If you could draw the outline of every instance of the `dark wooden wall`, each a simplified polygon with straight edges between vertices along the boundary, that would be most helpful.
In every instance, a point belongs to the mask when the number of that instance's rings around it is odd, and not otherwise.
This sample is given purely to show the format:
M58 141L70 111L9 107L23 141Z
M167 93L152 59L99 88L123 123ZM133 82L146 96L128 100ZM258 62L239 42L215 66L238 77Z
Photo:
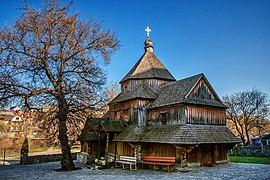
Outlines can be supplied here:
M81 151L84 152L89 153L88 150L88 142L81 141Z
M88 153L90 155L94 158L100 157L104 157L105 155L105 142L100 142L100 146L99 147L99 142L97 141L89 141L85 142L81 142L81 151L84 152ZM109 144L109 151L110 149L113 153L113 148L115 147L111 147L114 145L110 145L110 142Z
M135 150L136 149L132 148L132 146L127 143L123 142L117 142L117 155L120 156L124 156L122 155L127 156L133 156L134 158L135 154Z
M199 163L200 161L200 156L201 158L200 152L201 154L201 149L198 147L194 147L196 148L193 148L191 152L187 154L186 159L187 157L187 163Z
M216 164L216 161L220 161L227 160L227 149L226 144L201 144L196 147L188 154L187 155L187 163L200 163L202 167L203 166L206 166Z
M161 86L170 82L173 82L169 80L155 79L133 79L131 80L126 80L126 81L121 83L121 92L123 93L127 93L133 91L140 85L143 83L145 83L149 85L149 86L155 90L156 90Z
M148 111L148 116L147 114L148 120L147 124L165 125L161 122L164 121L164 116L165 114L166 121L166 125L172 125L185 124L185 118L186 120L185 113L185 109L183 105L174 105L170 106L167 106L159 108L152 109Z
M208 107L195 106L188 105L190 106L178 105L170 105L172 106L167 106L159 108L152 109L148 111L147 120L148 118L148 124L150 124L165 125L162 123L165 113L166 119L166 125L176 125L188 123L193 124L209 124L226 125L226 113L225 109L221 109Z
M211 91L205 83L203 79L202 78L190 93L189 97L197 99L215 100L217 100L215 96L215 93Z
M188 123L195 124L211 124L226 125L226 114L224 108L213 108L209 106L195 105L186 105L180 104L165 106L158 108L150 109L146 114L141 110L146 107L150 102L149 100L141 99L132 99L134 100L129 100L111 104L109 108L110 119L115 120L123 120L131 124L138 124L136 125L145 124L170 125L175 125ZM202 78L197 85L193 89L189 94L189 98L198 99L202 99L211 101L220 101L214 90L206 84ZM154 89L157 89L164 84L168 83L173 81L157 79L132 79L121 83L122 93L130 92L134 90L142 83L146 83ZM146 124L145 122L147 118L148 122Z
M165 144L151 143L142 143L141 146L141 156L162 156L169 157L167 156L175 157L176 155L176 150L174 146L169 144Z
M146 109L145 107L149 104L149 100L139 99L135 99L131 100L123 101L122 102L110 104L109 107L110 120L123 120L128 123L131 124L135 124L137 125L142 123L142 121L146 121Z
M187 106L186 114L187 116L187 123L196 124L211 124L226 125L226 113L225 109L221 109L208 107L192 106Z
M228 148L226 144L216 144L216 149L215 154L217 162L218 161L227 160L227 152Z
M114 146L115 142L109 142L108 150L108 154L109 153L113 154L114 152Z

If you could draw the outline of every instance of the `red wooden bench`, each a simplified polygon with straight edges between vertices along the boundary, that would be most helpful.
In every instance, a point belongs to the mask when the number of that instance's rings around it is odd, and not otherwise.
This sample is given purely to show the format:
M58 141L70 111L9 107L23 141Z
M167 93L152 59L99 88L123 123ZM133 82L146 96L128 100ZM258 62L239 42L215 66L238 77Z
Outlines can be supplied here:
M156 165L167 166L168 172L170 172L171 171L170 166L174 165L176 160L175 157L168 157L152 156L144 156L142 161L138 162L142 165L142 169L143 169L143 165L145 164L152 165L154 166L154 170L156 170Z

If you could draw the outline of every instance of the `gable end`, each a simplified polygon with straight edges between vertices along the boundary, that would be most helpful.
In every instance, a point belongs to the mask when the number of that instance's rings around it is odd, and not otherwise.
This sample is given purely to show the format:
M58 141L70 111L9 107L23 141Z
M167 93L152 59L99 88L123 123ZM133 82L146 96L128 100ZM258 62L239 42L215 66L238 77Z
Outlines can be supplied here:
M188 94L187 94L185 98L188 99L197 99L208 100L217 101L222 103L221 99L219 97L209 82L204 75L205 74L201 74L201 76L195 84L190 90Z
M189 96L189 98L201 99L212 100L216 100L214 95L210 90L202 79L196 84L196 85L191 92Z

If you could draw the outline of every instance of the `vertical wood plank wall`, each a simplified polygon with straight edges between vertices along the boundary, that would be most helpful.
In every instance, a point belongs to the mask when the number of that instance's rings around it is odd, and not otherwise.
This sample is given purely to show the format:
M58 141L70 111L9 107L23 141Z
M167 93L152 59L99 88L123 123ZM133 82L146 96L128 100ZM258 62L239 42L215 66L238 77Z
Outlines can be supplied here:
M117 155L120 156L124 156L122 155L127 156L135 156L135 152L134 148L130 147L132 146L127 143L123 142L117 142Z
M189 97L197 99L196 98L202 99L213 100L215 100L216 99L213 91L212 93L211 91L205 83L203 79L202 78L199 82L190 93Z
M139 115L143 116L142 115L139 111L141 112L142 107L143 108L145 109L146 106L149 102L149 100L137 99L132 99L134 100L129 100L113 104L110 104L110 108L109 112L110 116L110 119L115 120L123 120L127 122L134 123L136 123L138 119L140 119Z
M227 151L226 144L200 144L199 146L194 148L188 155L187 153L187 162L190 163L199 163L202 165L200 166L205 166L209 165L214 164L217 162L215 161L220 161L227 160Z
M209 108L193 106L188 106L187 109L187 123L198 124L214 124L225 125L226 123L226 113L225 109L221 109Z
M175 157L176 155L176 149L173 145L167 144L150 143L142 143L141 146L142 151L141 152L142 157L145 156L170 156Z
M156 124L161 125L162 115L162 113L166 113L167 123L167 125L173 125L189 123L192 124L209 124L226 125L226 113L225 109L220 109L207 107L191 106L187 106L180 105L176 106L170 106L152 109L148 111L148 119L150 124Z
M161 86L170 82L173 82L169 80L155 79L133 79L131 80L126 80L126 81L121 83L121 92L123 93L127 93L133 91L140 85L143 83L145 83L149 85L149 86L155 90L156 90Z
M175 105L173 106L167 106L159 108L152 109L148 111L148 118L149 122L147 123L151 124L162 125L162 122L161 122L163 119L162 113L166 113L166 121L167 121L166 125L172 125L185 124L185 110L184 106L180 105Z

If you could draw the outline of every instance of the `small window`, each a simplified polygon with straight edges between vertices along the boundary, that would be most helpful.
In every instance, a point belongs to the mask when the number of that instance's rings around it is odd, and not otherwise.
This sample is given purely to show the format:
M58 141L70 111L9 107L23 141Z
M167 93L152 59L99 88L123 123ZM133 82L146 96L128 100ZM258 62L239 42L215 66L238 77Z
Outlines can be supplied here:
M126 84L125 89L125 93L129 92L128 86Z
M125 122L126 120L127 122L129 118L128 113L128 109L124 109L123 112Z
M161 113L161 121L162 125L166 125L167 123L167 112L163 112L165 113Z
M116 120L120 120L120 111L116 111L116 115L115 118Z

